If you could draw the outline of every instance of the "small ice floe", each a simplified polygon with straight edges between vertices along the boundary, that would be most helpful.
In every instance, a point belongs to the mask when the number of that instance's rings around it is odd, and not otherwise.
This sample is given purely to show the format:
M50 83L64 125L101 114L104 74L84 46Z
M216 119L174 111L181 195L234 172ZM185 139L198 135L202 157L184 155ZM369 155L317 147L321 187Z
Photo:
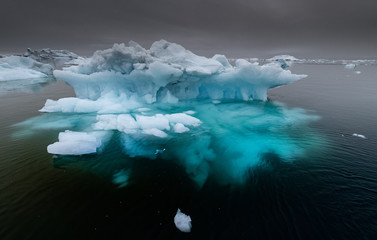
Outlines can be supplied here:
M220 104L222 102L219 100L213 100L212 103L215 104Z
M361 134L353 133L352 136L361 138L366 139L368 138L366 136Z
M130 171L127 171L123 169L113 175L113 179L112 182L117 185L118 185L119 188L125 187L128 184L129 176Z
M186 114L192 115L196 113L195 111L189 110L184 112Z
M173 128L175 133L183 133L189 131L190 131L190 129L186 127L181 123L176 123Z
M66 130L65 132L59 132L59 141L52 144L48 145L47 149L48 153L54 154L65 155L80 155L96 153L98 148L102 145L101 139L104 134L100 132L78 132Z
M355 64L351 63L347 64L345 66L346 69L353 69L357 66Z
M163 148L165 149L156 149L155 154L156 155L161 154L167 149Z
M187 214L182 213L180 209L178 209L176 214L174 218L174 222L176 227L182 232L186 232L186 233L190 232L192 227L191 220L190 216L186 215Z
M361 74L361 71L356 71L353 73L357 74Z

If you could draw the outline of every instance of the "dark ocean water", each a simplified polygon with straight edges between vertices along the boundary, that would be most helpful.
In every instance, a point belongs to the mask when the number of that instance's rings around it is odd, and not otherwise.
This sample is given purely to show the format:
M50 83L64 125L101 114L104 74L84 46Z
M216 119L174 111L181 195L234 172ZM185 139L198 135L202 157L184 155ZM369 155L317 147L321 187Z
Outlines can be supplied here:
M284 103L288 109L299 107L321 118L309 123L309 129L293 136L299 141L303 134L321 136L302 145L309 149L305 153L287 161L272 152L264 154L260 163L249 169L246 180L241 183L219 182L219 174L212 176L200 187L193 181L179 162L161 157L156 159L130 158L125 155L114 137L107 148L101 154L75 157L55 157L47 153L46 146L56 141L57 133L66 129L30 129L30 134L17 124L31 118L46 115L38 112L47 98L56 99L75 95L72 89L60 81L8 91L0 94L0 239L376 239L377 232L377 66L358 66L355 70L362 72L357 74L341 65L297 64L290 69L295 73L306 73L309 77L293 84L270 90L268 103L252 103L251 107L276 111L275 102ZM191 233L181 233L172 222L178 208L191 216L193 228ZM113 169L132 169L130 182L126 187L120 188L112 183ZM365 135L367 139L353 136L353 132Z

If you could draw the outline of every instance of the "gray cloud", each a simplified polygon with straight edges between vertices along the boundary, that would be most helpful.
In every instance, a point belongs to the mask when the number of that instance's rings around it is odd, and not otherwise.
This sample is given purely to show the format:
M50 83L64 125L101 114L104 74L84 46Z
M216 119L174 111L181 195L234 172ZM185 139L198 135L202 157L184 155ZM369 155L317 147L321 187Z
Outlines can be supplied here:
M377 25L377 2L373 0L345 1L335 0L330 1L318 0L314 1L294 0L234 0L230 1L220 0L111 0L101 1L67 0L63 1L43 0L2 0L0 11L0 52L22 52L26 47L39 48L45 47L70 49L81 54L88 54L96 49L110 46L115 42L126 42L132 39L147 47L152 42L161 38L178 42L190 49L208 55L218 52L241 57L264 53L295 52L303 54L307 51L322 51L325 55L329 50L350 56L366 54L376 55Z

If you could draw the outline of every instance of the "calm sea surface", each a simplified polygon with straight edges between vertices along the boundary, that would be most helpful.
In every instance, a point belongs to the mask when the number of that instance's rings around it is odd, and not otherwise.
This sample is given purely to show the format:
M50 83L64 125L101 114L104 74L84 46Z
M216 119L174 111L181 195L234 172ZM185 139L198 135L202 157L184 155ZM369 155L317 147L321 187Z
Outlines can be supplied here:
M55 157L46 151L47 145L56 141L58 133L68 128L54 129L30 130L30 134L21 130L19 123L44 114L38 112L48 98L53 99L74 96L73 89L58 80L48 84L16 87L17 91L7 91L0 93L0 239L376 239L377 232L377 66L356 66L359 75L341 65L296 64L290 68L295 73L306 73L309 77L290 85L271 90L269 94L269 103L282 102L289 108L302 108L321 118L310 123L310 133L321 136L320 146L290 161L284 161L273 154L265 155L265 163L251 168L248 179L243 184L221 183L215 178L209 177L206 183L200 187L187 175L185 169L175 161L163 159L126 158L118 144L114 143L100 154L77 157ZM191 216L193 228L191 233L181 233L172 222L178 208ZM130 182L126 187L120 188L112 182L113 169L124 169L133 168ZM354 133L365 135L366 139L353 136Z

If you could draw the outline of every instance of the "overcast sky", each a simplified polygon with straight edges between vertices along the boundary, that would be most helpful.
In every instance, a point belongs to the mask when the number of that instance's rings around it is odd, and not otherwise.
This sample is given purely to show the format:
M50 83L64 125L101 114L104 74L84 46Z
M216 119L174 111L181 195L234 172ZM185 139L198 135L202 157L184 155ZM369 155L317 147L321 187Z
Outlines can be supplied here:
M0 17L0 53L24 52L27 47L38 48L68 49L80 54L89 55L95 50L107 48L116 43L134 40L148 48L153 41L161 39L179 43L196 53L208 56L219 53L232 57L257 57L288 53L302 57L352 57L377 58L377 0L220 0L69 0L1 0Z

